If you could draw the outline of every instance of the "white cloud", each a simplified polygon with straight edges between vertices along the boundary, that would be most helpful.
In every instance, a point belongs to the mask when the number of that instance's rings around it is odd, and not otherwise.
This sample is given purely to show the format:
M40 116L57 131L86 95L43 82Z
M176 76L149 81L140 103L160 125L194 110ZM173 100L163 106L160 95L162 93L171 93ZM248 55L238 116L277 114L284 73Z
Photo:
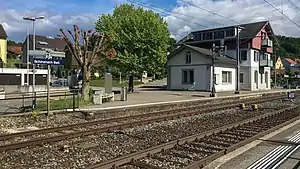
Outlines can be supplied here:
M71 16L71 15L48 12L24 11L20 12L16 10L9 9L7 10L0 10L0 24L2 24L8 35L8 39L13 39L19 41L23 41L26 36L26 31L28 27L32 31L32 23L28 21L24 21L22 18L25 16L45 16L45 20L37 20L35 23L36 30L36 34L40 35L44 35L49 36L47 35L55 36L59 33L59 29L62 28L66 29L71 28L73 24L78 24L80 28L91 29L89 28L94 28L94 25L97 20L97 15L85 13Z
M182 0L178 0L177 5L172 9L171 14L164 17L169 26L170 33L178 40L191 31L205 29L207 29L200 25L204 25L209 28L237 24L231 21L210 13L195 6L196 5L239 22L239 23L243 23L266 20L270 21L276 34L279 34L289 36L300 36L300 29L287 19L281 14L275 10L262 0ZM40 12L28 8L23 7L29 10L20 10L9 8L0 10L0 24L3 24L7 32L10 39L21 41L25 40L26 32L26 28L33 28L30 22L22 20L23 16L28 15L44 15L46 20L40 21L36 21L36 34L57 36L60 28L71 29L73 24L77 24L82 28L88 29L93 28L98 17L101 13L94 14L90 13L73 14L66 12L61 13L52 11ZM282 0L267 0L273 5L280 10L283 8L284 13L293 20L300 25L300 12L287 1L283 1L283 5L281 6ZM116 4L122 3L126 0L110 0ZM293 2L300 7L300 1L296 0L290 0ZM161 7L158 3L155 7ZM151 4L150 0L146 2ZM138 0L142 2L146 0ZM76 8L76 10L80 10L80 8Z
M295 25L290 21L286 19L283 15L270 6L262 0L215 0L216 1L208 0L178 0L178 6L172 10L172 13L168 16L164 18L169 25L169 29L173 35L178 40L186 35L189 30L195 30L208 29L195 24L196 23L207 26L208 28L219 27L230 25L236 25L237 23L223 18L196 7L198 6L236 21L239 23L246 23L265 20L269 20L276 34L279 34L287 36L300 36L300 28ZM282 0L267 0L278 9L283 10L284 14L286 15L300 25L300 11L287 1L283 1L283 4L281 4ZM296 0L290 0L299 7L300 7L300 1ZM184 18L184 20L177 18L176 17ZM180 16L178 13L184 14Z

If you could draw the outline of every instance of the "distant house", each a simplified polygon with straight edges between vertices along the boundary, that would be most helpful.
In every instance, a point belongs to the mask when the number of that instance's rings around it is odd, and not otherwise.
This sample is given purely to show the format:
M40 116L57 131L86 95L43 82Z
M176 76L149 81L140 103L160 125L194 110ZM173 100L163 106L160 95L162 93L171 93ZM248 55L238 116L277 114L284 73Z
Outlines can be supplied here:
M285 75L286 73L285 67L283 63L281 58L279 57L278 56L275 64L275 66L276 74L279 75ZM272 76L274 73L274 69L272 72Z
M22 45L11 45L7 46L7 53L18 58L22 56Z
M0 23L0 57L1 61L5 64L7 63L7 35L2 25Z
M292 73L299 72L300 70L300 64L298 63L297 62L295 59L289 58L282 58L282 62L285 68L285 70L290 71Z
M29 35L29 37L26 37L26 38L23 43L22 50L23 48L22 54L23 52L22 59L25 64L27 61L27 38L29 38L29 51L30 49L29 58L29 62L31 62L33 61L33 57L38 58L44 58L46 57L45 52L45 50L52 52L51 53L52 58L55 59L61 60L65 58L65 54L64 50L65 50L66 43L63 39L59 38L55 38L50 36L46 36L36 35L35 38L35 51L31 51L33 50L33 35Z
M240 68L239 81L241 90L266 90L271 89L271 67L273 67L273 61L271 57L273 53L273 42L278 44L270 24L267 20L261 22L249 23L240 25L224 27L213 29L201 30L192 32L177 43L178 46L189 45L203 49L204 48L210 50L212 49L213 44L226 46L225 55L236 60L237 56L236 57L237 32L239 32L240 38ZM186 48L175 56L168 60L168 89L187 89L186 82L195 83L194 90L212 89L212 70L211 63L205 61L205 59L200 59L198 52L193 52L190 48ZM219 85L216 91L235 91L234 87L236 82L236 71L228 64L221 64L223 65L215 68L215 74L216 80ZM189 62L185 62L186 58L190 58ZM238 29L239 26L244 29ZM190 73L186 73L187 70Z

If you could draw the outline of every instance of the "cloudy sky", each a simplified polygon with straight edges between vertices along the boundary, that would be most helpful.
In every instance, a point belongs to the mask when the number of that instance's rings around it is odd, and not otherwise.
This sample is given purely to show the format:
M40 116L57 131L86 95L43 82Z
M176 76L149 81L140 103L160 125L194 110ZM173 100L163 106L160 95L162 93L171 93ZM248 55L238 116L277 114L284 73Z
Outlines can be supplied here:
M56 36L59 32L59 28L70 28L73 24L77 24L83 28L93 28L96 21L99 15L111 13L115 5L123 3L131 3L134 1L135 5L142 6L161 14L165 19L169 25L169 29L174 37L178 40L191 31L237 24L265 20L269 20L276 34L299 37L300 35L300 0L267 0L273 7L263 0L128 0L38 0L1 0L0 11L0 22L4 27L10 39L22 42L26 35L26 29L32 27L31 23L22 20L23 16L38 16L42 15L46 18L40 21L36 21L36 31L38 35ZM284 16L285 15L293 21L291 21Z

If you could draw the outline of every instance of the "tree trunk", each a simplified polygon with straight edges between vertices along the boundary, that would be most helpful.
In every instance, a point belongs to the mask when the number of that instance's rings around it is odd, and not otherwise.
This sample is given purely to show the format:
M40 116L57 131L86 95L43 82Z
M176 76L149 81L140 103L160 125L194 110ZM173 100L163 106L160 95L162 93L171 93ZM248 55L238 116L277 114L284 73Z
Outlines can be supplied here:
M83 70L82 72L83 76L82 85L82 94L85 101L88 101L89 99L89 90L90 76L90 72L89 70L85 65L82 70Z

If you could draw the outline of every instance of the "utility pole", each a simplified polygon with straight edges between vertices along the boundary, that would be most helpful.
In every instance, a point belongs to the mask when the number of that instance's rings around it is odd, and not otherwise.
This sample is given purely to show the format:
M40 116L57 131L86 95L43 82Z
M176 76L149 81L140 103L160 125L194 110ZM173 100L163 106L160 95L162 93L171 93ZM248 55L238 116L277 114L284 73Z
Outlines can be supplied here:
M276 52L277 48L275 46L274 55L275 59L274 60L275 65L274 66L274 73L275 71L274 80L274 88L278 87L277 86L277 72L276 65L277 59Z
M216 46L214 42L212 48L212 81L211 79L212 83L212 87L210 97L216 97L216 87L215 89L216 81L215 66L216 57L216 54L214 54L218 51L216 50L220 51L218 52L219 54L218 55L223 55L224 50L223 52L224 48L225 50L224 41L222 42L221 40L220 46ZM222 51L222 54L221 53Z
M32 87L32 91L34 95L33 102L33 107L35 110L36 104L36 100L35 85L35 74L36 68L35 70L35 65L33 62L32 66L33 64L33 76L32 80L33 78L32 82L33 80ZM33 51L35 51L35 19L33 22ZM34 55L33 58L34 60Z
M29 32L29 28L27 28L27 39L26 54L26 61L27 75L26 79L27 81L27 86L29 87L30 86L29 77L29 36L30 36Z
M50 64L48 64L47 67L47 115L53 115L52 114L52 113L50 114L50 79L51 73ZM47 51L46 55L47 59L51 59L52 58L51 53L50 51Z
M212 52L212 88L211 92L210 97L215 97L216 95L215 85L216 81L215 72L215 53L214 55L215 51L215 47L216 49L215 43L213 43Z
M240 72L240 49L239 51L240 45L240 32L238 32L242 29L239 25L237 28L237 34L236 49L236 61L237 61L236 65L237 63L236 68L236 89L235 94L240 94L240 80L239 76Z

